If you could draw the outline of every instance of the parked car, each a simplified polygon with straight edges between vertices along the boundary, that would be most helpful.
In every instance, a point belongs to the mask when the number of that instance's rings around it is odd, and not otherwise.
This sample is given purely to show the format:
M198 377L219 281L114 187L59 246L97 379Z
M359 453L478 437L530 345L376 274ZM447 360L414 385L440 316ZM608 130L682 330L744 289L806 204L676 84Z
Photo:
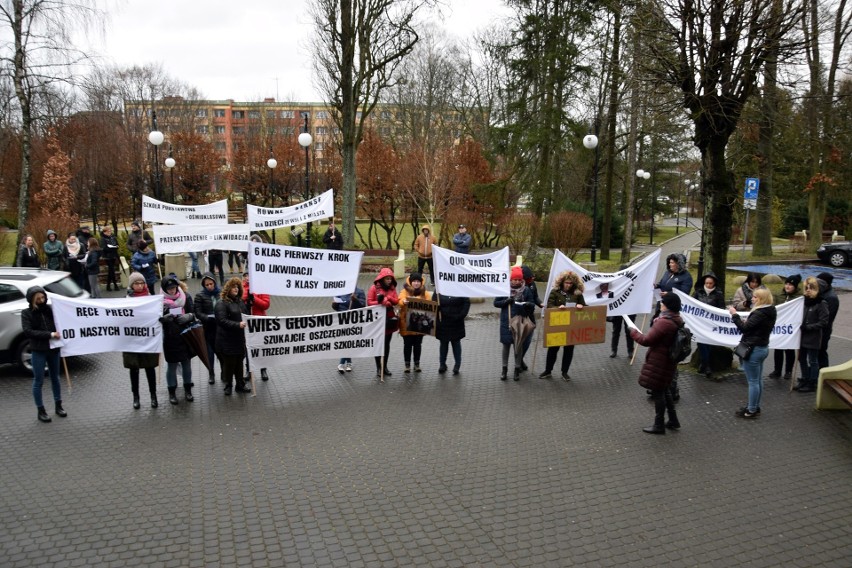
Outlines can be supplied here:
M821 261L836 267L841 267L850 263L852 259L852 241L840 241L823 243L816 251L818 257Z
M68 273L34 268L0 267L0 363L13 363L29 371L31 370L31 353L29 347L29 340L24 337L21 322L21 312L27 307L26 292L32 286L42 286L49 294L57 294L68 297L86 298L90 295L78 286Z

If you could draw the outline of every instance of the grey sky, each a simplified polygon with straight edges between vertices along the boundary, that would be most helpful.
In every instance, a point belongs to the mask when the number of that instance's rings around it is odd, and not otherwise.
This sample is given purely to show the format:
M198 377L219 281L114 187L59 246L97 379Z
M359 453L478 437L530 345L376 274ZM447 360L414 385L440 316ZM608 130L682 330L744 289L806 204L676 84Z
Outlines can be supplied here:
M240 2L221 0L188 1L163 0L131 1L118 4L110 3L110 18L105 37L92 45L109 61L121 66L160 62L168 74L198 88L209 99L257 100L267 97L276 97L280 100L320 100L314 85L309 58L309 36L312 30L306 10L309 0L244 0ZM497 16L508 13L501 0L445 0L444 19L433 18L449 35L464 39L493 22Z

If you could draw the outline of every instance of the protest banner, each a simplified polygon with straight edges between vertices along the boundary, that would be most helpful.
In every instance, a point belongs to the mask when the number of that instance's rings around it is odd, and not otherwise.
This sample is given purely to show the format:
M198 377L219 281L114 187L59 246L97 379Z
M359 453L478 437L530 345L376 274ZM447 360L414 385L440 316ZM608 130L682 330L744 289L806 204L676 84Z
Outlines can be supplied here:
M324 314L286 317L246 316L246 342L251 370L255 371L262 368L274 368L317 360L336 359L343 357L358 358L380 356L384 354L384 340L386 309L382 306L372 306L364 308Z
M544 347L602 343L605 341L606 329L606 306L587 306L581 309L575 307L555 308L548 308L543 311L544 331Z
M155 250L159 254L164 254L190 252L201 252L213 249L239 251L247 251L249 241L249 229L247 224L209 224L207 225L158 225L153 227L153 234Z
M728 311L707 305L678 290L673 289L681 299L682 305L680 313L685 325L692 331L694 340L699 343L735 348L743 334L734 324ZM769 349L799 349L804 306L804 298L800 297L776 306L777 316L775 325L769 339ZM741 318L747 319L749 312L738 312Z
M251 243L247 260L252 292L286 296L316 297L346 295L353 293L357 283L363 251L343 251L311 249L262 243Z
M320 221L334 216L334 209L333 188L320 195L296 205L280 208L272 208L247 205L247 212L248 224L253 231L268 230L301 224L310 221Z
M228 211L227 200L221 200L213 203L201 205L177 205L156 200L146 195L142 195L142 222L188 225L228 224Z
M56 327L63 337L51 340L51 348L61 347L61 356L70 356L117 351L140 353L159 353L162 349L162 327L159 320L163 313L163 297L159 295L136 298L94 299L76 299L53 294L51 299Z
M435 271L434 283L438 293L458 297L495 297L508 296L510 289L509 279L510 271L508 246L489 254L462 254L433 245L432 249Z
M403 332L425 335L435 336L436 327L439 305L436 301L416 299L408 297L400 312L400 331Z
M575 272L584 284L584 299L589 306L602 305L607 306L607 316L628 315L651 312L653 307L653 295L656 271L661 251L657 249L637 264L614 273L598 273L589 271L574 262L560 251L555 250L550 272L549 279L544 298L548 297L556 278L562 272L568 270Z

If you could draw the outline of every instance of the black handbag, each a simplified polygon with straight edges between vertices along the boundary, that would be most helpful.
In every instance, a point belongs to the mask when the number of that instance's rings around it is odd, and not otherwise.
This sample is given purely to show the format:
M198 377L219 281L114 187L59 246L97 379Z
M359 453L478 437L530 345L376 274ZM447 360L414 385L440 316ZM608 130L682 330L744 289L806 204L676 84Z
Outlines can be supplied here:
M747 361L753 350L754 346L745 343L740 341L734 349L734 353L743 360Z

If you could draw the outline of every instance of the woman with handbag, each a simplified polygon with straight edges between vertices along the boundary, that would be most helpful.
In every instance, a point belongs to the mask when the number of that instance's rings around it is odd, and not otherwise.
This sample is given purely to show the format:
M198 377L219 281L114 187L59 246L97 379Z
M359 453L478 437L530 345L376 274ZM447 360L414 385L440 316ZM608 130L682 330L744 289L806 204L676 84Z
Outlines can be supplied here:
M748 401L747 406L741 408L736 412L737 416L749 419L757 418L760 413L760 403L762 392L763 363L768 354L769 337L775 324L777 315L771 292L765 288L758 288L753 290L752 303L752 310L744 322L733 305L728 308L733 322L743 334L737 352L741 357L748 384Z
M799 359L802 375L797 385L792 388L801 393L815 392L819 373L819 362L818 358L823 334L829 326L829 310L827 302L823 298L823 293L827 288L827 283L822 280L812 277L805 279L804 294L805 298L803 320L801 327L801 333Z
M396 288L397 282L394 277L393 271L386 267L381 269L369 290L367 296L367 306L382 305L386 307L386 324L384 344L384 357L379 356L375 357L377 373L377 377L390 376L392 375L387 366L392 336L399 329L399 320L394 309L399 300Z
M501 380L507 380L508 365L510 348L514 345L514 380L519 382L521 373L525 366L523 362L523 341L516 341L511 325L511 320L517 317L527 328L536 326L531 320L536 306L534 293L525 285L522 268L518 266L513 266L510 273L510 295L506 297L496 297L493 302L494 307L501 309L500 322L500 341L502 345L502 367Z

